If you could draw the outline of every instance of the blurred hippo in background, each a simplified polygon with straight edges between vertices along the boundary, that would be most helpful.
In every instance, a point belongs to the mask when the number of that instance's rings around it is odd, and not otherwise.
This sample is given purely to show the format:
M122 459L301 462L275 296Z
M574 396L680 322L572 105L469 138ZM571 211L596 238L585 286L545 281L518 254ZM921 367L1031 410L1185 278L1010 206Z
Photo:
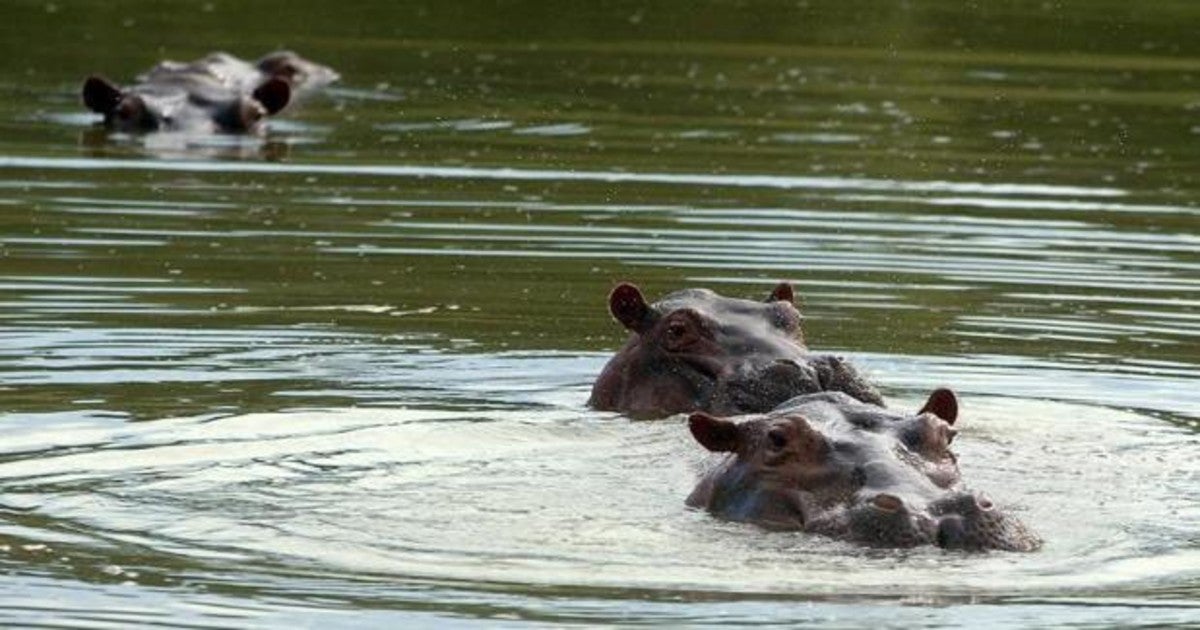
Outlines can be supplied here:
M214 53L193 62L164 61L138 77L138 83L122 87L101 76L93 75L86 80L82 89L83 102L90 110L103 115L105 127L124 132L178 131L196 133L252 133L260 130L264 119L280 112L299 95L327 85L338 78L337 72L286 51L270 53L256 62L248 62L224 53Z
M146 83L171 82L182 76L203 76L241 94L249 94L270 79L281 79L288 83L294 99L302 98L340 79L340 75L331 68L306 59L291 51L282 50L270 53L254 61L248 61L224 52L215 52L192 62L163 61L147 72L138 77L139 82Z
M632 333L624 347L606 364L593 387L589 404L598 410L617 411L634 417L651 418L696 411L725 415L766 412L796 395L826 391L841 391L862 402L883 406L884 402L877 389L863 379L852 366L837 356L809 353L801 331L801 315L794 303L794 289L787 282L778 284L764 302L724 297L706 289L686 289L671 293L649 305L637 287L623 282L609 295L609 309L613 317Z
M723 519L749 522L771 529L806 531L874 546L901 547L932 545L948 549L1030 551L1038 548L1042 541L1013 516L997 508L985 495L962 488L956 456L949 449L958 413L957 397L948 389L935 390L917 414L902 414L867 404L836 391L795 397L769 413L725 420L700 412L689 417L689 427L695 439L710 451L729 455L703 476L687 500L689 506L704 509Z

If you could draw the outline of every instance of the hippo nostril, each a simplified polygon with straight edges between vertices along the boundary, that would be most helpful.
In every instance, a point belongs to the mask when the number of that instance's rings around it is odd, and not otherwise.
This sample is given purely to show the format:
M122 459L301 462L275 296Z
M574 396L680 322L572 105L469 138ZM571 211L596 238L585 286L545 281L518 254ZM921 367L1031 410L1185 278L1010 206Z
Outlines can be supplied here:
M930 513L947 516L954 515L967 516L990 510L992 506L991 502L985 495L968 492L961 492L946 496L930 504Z
M937 546L947 549L957 549L965 547L966 539L966 531L962 518L957 516L950 516L939 520L936 541Z
M903 506L903 502L896 496L888 494L880 494L873 497L872 502L874 506L886 512L892 513L900 511Z

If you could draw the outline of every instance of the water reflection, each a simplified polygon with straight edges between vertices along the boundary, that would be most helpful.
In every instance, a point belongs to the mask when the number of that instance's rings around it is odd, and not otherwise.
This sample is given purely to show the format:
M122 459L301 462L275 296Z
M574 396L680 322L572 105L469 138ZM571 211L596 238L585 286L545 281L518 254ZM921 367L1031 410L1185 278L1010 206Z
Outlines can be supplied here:
M996 499L1019 508L1049 541L1041 553L966 556L933 550L873 551L817 537L767 532L683 510L680 504L703 457L675 421L632 423L599 418L561 399L536 412L528 403L550 389L582 394L581 372L564 372L554 358L528 356L494 361L491 373L508 363L509 384L486 389L510 392L521 403L507 408L451 407L461 385L434 385L438 408L349 409L176 419L133 425L107 414L27 416L17 424L0 463L11 540L22 548L21 563L44 551L39 564L52 573L70 571L93 582L164 585L183 573L194 584L215 586L223 574L270 576L262 588L286 592L314 588L331 596L357 582L361 598L437 584L517 583L535 574L544 588L574 588L578 596L600 598L634 589L653 599L716 598L736 593L770 599L836 592L843 602L895 597L952 604L1020 598L1126 596L1153 588L1165 572L1190 576L1198 557L1185 543L1196 467L1188 453L1200 445L1197 435L1142 416L1091 406L973 395L959 454L974 484L1003 490ZM1190 605L1166 596L1160 614L1183 615ZM920 399L904 396L894 404L912 408ZM312 566L310 577L288 567Z
M587 623L904 625L1183 625L1197 621L1195 544L1200 310L1195 163L1193 6L1130 15L1122 6L880 7L857 2L630 8L440 5L366 3L334 16L317 4L157 12L133 2L89 3L88 19L68 20L40 5L16 5L0 78L0 404L0 564L9 574L0 613L4 624L270 626L353 622L362 626L447 621ZM782 278L796 283L814 348L848 354L904 408L933 386L952 385L964 399L964 476L1015 508L1050 542L1039 554L966 556L929 551L882 552L718 522L681 506L702 458L677 422L633 423L583 408L590 381L624 333L607 316L603 298L617 280L632 280L652 294L699 284L733 295L757 296ZM343 69L346 82L258 138L98 135L75 101L79 76L98 67L135 72L176 42L236 50L279 41Z
M867 178L813 177L756 174L732 175L693 173L557 170L512 168L451 167L410 165L359 164L351 166L324 164L293 164L285 166L256 163L235 164L216 162L169 162L126 160L116 161L106 160L0 157L0 168L119 171L123 170L289 174L298 175L337 175L482 180L569 182L596 182L612 184L633 184L798 189L876 190L936 193L966 193L1006 195L1051 195L1094 197L1118 197L1128 193L1120 189L1034 184L931 181L876 180Z
M306 333L350 324L369 335L391 330L443 339L446 347L584 349L609 346L619 338L599 304L613 281L623 279L674 289L684 282L714 286L762 284L781 277L796 281L809 317L810 336L820 347L903 354L937 352L968 357L1028 356L1096 375L1129 375L1132 364L1170 366L1163 378L1194 376L1195 310L1194 235L1169 229L1190 207L1122 202L1130 190L1055 185L661 173L605 172L390 165L269 164L6 158L0 167L19 173L35 167L64 174L66 191L88 185L71 172L151 172L154 191L185 183L164 200L134 196L120 189L93 196L32 185L22 195L39 208L35 230L0 238L10 260L33 271L6 276L8 320L35 325L142 321L142 328L117 333L162 338L166 349L189 347L189 336L156 327L163 316L230 332L228 345L253 344L257 335L289 337L287 325L303 326L300 347L321 337ZM541 283L542 290L491 282L496 260ZM79 261L97 271L119 262L116 276L46 268L54 260ZM1162 409L1194 417L1193 398L1173 394ZM693 190L722 191L723 198L682 203L669 198ZM919 192L920 197L845 193L845 189L889 188ZM197 177L251 178L249 186L213 185ZM239 260L261 260L257 275L246 277ZM519 186L528 180L551 187L532 195ZM536 314L555 313L560 325L546 328ZM428 194L398 195L413 186L433 186ZM120 342L106 336L81 352ZM1111 399L1103 388L1089 388L1094 400ZM604 201L613 189L625 191L619 203ZM257 331L243 338L236 330L249 324ZM430 277L448 283L430 293ZM282 192L291 211L276 206Z

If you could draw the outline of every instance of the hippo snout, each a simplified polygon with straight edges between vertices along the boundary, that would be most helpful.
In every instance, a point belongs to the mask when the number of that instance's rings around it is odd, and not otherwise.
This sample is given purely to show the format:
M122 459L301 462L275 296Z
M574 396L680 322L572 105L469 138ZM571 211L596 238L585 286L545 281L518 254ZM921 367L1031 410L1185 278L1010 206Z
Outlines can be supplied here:
M761 412L768 411L799 394L821 392L820 382L816 371L804 362L791 358L780 358L767 362L746 362L728 371L726 375L717 381L711 401L711 407L720 412L736 413L748 411Z
M894 494L878 493L851 511L849 522L852 537L864 542L888 546L909 547L922 544L933 544L948 550L978 551L989 550L1030 551L1040 547L1041 541L1018 520L1000 510L984 495L961 491L933 502L923 508L920 503L911 503Z
M955 514L967 517L974 517L981 513L994 509L994 505L989 498L980 493L962 492L938 500L930 505L930 512L934 514Z
M967 541L967 530L963 522L962 517L954 515L942 518L939 522L936 537L936 544L940 547L947 549L963 549L968 548Z
M1041 546L1041 540L1023 525L1019 520L997 508L985 495L973 493L959 493L930 504L929 513L938 520L935 542L941 548L974 551L992 549L1015 551L1031 551Z
M902 499L894 494L880 493L849 511L848 525L850 537L864 543L883 546L910 547L933 542L933 522L918 510L911 507Z

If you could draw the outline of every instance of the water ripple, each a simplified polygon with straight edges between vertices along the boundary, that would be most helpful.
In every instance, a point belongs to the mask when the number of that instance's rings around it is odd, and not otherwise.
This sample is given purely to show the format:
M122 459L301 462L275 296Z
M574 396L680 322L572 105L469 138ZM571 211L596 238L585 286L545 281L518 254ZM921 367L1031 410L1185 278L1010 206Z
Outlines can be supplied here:
M832 177L808 177L777 175L718 175L695 173L649 173L501 168L386 165L282 164L180 160L108 160L77 158L44 158L0 156L0 168L23 169L109 171L116 170L291 174L296 175L332 175L526 181L558 181L793 189L892 190L914 192L946 192L1003 195L1032 195L1098 197L1118 197L1126 195L1126 191L1116 188L1008 183L1000 184L940 181L906 181Z

